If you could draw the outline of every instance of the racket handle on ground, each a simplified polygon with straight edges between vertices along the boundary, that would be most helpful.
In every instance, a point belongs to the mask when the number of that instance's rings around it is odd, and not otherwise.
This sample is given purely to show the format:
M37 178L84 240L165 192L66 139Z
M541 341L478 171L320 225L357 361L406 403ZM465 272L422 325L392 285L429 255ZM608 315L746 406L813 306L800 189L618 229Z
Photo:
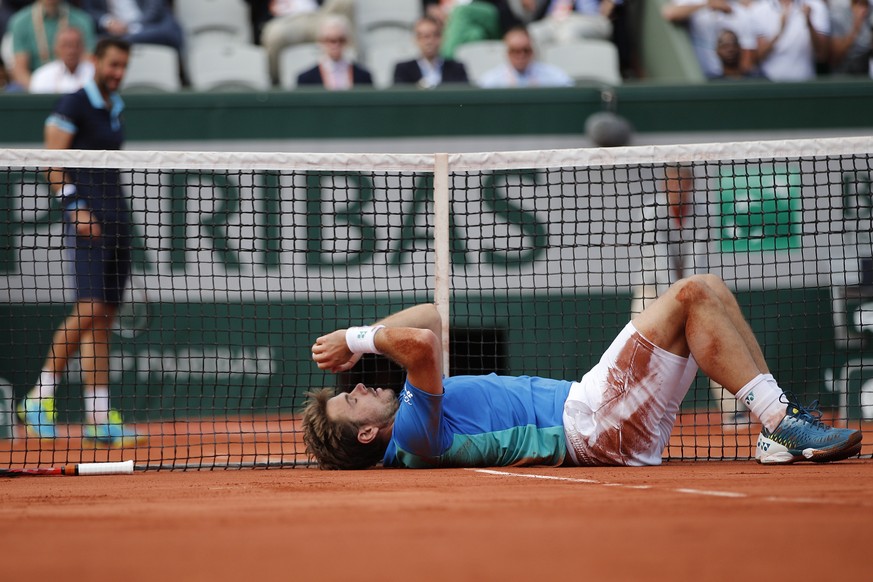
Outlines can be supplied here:
M85 463L81 463L74 465L67 465L63 467L63 475L103 475L126 474L132 474L134 470L134 464L132 459L127 461L117 462Z

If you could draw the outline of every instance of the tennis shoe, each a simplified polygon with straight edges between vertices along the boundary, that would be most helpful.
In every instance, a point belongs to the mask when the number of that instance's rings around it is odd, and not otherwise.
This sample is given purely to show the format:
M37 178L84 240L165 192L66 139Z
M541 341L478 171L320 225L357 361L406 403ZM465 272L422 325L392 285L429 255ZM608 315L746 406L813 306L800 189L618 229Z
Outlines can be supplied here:
M54 439L57 435L55 423L56 415L54 402L54 398L25 398L19 405L17 412L20 419L23 421L28 435L35 438L48 439Z
M821 421L821 412L818 408L818 401L814 401L809 407L804 407L789 400L786 415L774 431L769 431L763 427L757 441L755 457L758 462L764 464L789 464L800 461L808 461L820 463L838 461L859 454L861 447L862 433L857 430L831 427Z
M146 437L138 433L131 428L125 426L122 421L121 415L115 410L109 411L109 421L105 424L89 425L84 428L83 436L85 440L93 442L95 445L112 448L121 448L132 447L146 443Z

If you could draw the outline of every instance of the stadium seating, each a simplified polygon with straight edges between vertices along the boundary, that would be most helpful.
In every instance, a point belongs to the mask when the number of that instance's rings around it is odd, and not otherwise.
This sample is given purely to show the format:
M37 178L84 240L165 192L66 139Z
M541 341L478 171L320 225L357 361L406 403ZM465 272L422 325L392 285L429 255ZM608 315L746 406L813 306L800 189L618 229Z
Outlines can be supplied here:
M305 44L292 45L285 48L281 53L279 59L279 80L281 88L289 90L296 88L297 84L297 78L300 73L312 67L318 60L321 54L321 51L317 43L303 43Z
M271 88L266 50L259 46L240 44L229 44L219 45L208 44L192 47L188 55L188 71L192 88L199 91L247 91L254 90L265 91Z
M181 87L179 57L177 51L173 48L159 45L143 44L135 44L132 48L129 62L122 89L126 92L169 92L178 91Z
M355 13L356 27L359 33L366 33L380 28L391 27L412 30L415 23L422 15L421 1L413 0L355 0Z
M362 48L364 57L363 61L373 76L374 86L378 89L389 87L393 82L393 71L397 62L413 59L418 56L419 51L413 39L413 31L397 28L391 29L383 28L372 31L366 39L366 43Z
M192 49L202 42L232 42L250 44L253 40L253 33L248 5L242 0L174 0L174 10L177 18L185 34L187 48Z
M605 40L586 39L563 44L556 44L545 47L542 52L542 60L560 68L573 78L576 83L594 82L615 85L621 84L622 80L619 63L618 50L612 42Z
M460 45L455 52L454 58L465 65L469 78L474 84L478 84L483 74L489 70L506 62L506 49L502 40L488 40L472 42Z

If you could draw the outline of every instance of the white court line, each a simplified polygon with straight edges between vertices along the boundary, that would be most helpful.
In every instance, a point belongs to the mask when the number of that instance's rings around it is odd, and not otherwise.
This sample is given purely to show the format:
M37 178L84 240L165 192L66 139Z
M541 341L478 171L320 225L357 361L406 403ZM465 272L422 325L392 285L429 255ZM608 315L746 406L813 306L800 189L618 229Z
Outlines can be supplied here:
M654 490L658 488L648 485L639 485L600 481L591 479L555 476L513 472L501 470L485 469L467 469L476 473L497 476L556 481L637 490ZM825 499L768 496L756 498L767 502L830 505L845 505L866 507L873 505L862 500L854 501L832 500ZM664 490L689 495L736 499L756 499L755 497L745 493L728 491L693 489L689 488L664 489Z
M694 495L698 495L733 498L744 498L749 496L743 493L720 491L714 491L681 488L673 490L680 493L685 493Z

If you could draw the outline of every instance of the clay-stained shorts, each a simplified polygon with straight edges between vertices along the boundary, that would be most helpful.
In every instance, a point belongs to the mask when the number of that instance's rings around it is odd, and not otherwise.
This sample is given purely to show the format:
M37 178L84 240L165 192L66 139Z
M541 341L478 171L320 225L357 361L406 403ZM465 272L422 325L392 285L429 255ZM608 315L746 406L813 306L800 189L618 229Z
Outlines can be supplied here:
M693 357L681 357L656 346L640 334L629 322L603 355L599 363L578 382L573 383L564 407L563 419L569 455L576 465L619 465L636 466L660 464L662 453L669 439L680 405L696 375L698 367Z

